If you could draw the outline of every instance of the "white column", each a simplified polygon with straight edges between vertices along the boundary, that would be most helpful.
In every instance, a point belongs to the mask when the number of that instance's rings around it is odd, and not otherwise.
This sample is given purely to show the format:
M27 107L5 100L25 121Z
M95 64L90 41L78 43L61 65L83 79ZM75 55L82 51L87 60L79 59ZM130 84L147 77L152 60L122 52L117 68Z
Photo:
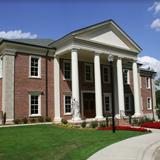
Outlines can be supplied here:
M72 49L71 52L71 58L72 74L72 102L73 116L73 120L76 121L81 120L80 115L80 110L79 95L79 78L78 63L78 56L77 49Z
M60 110L60 70L59 57L55 57L54 60L54 115L55 113L54 117L54 121L58 123L61 121Z
M123 59L119 58L117 60L117 83L118 95L118 99L119 113L119 118L123 117L124 116L125 116L124 100L124 90L123 79L122 64L122 60Z
M14 79L15 63L15 51L16 50L6 49L2 52L3 56L3 69L2 74L3 78L2 83L2 111L5 112L6 112L7 121L10 122L12 122L14 119Z
M98 119L102 119L103 117L102 102L102 94L101 81L101 77L100 62L100 58L99 54L96 54L94 57L94 67L95 83L95 93L96 109L96 117L94 118Z
M140 101L140 90L139 81L138 72L137 63L135 62L134 61L132 65L133 73L133 77L134 91L134 100L135 112L134 116L137 117L141 116L141 112Z

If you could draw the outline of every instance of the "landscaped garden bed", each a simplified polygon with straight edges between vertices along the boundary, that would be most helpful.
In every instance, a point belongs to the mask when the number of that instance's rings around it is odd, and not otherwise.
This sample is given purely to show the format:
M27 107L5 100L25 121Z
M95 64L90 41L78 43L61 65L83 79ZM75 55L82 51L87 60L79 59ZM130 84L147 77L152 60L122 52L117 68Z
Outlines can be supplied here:
M160 122L147 122L145 123L144 123L140 126L142 127L151 128L160 129Z
M138 127L128 126L116 126L116 128L115 126L116 130L120 130L133 131L145 132L149 132L151 131L142 127ZM108 127L100 127L96 129L98 130L112 130L112 126Z

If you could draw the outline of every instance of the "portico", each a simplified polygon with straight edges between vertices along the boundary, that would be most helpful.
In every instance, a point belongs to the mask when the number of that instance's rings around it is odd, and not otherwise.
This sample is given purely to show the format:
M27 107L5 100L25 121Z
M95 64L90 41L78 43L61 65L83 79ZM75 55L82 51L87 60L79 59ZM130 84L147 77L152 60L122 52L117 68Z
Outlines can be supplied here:
M95 120L102 120L105 114L104 109L104 92L101 90L104 90L103 82L102 77L102 69L101 65L105 65L109 66L107 59L110 54L114 57L114 81L107 85L108 88L114 87L115 97L114 101L115 101L116 118L122 118L127 115L125 115L125 97L124 86L123 67L125 63L130 63L133 74L133 87L134 105L135 117L141 116L140 97L139 90L140 90L139 83L139 78L137 62L137 55L140 50L131 40L125 37L121 34L119 38L122 38L122 40L114 37L117 33L111 36L113 40L112 44L105 43L105 38L103 43L100 41L103 35L107 33L103 26L102 29L105 33L102 34L97 38L90 35L97 33L96 32L96 27L94 33L93 30L80 33L77 33L77 35L72 35L61 40L56 42L57 50L55 53L55 61L54 66L55 70L55 82L57 85L55 91L55 121L60 120L63 116L60 110L61 110L65 103L71 104L71 108L70 115L69 119L75 122L79 122L82 118L83 120L84 110L85 107L83 102L82 93L83 91L87 91L91 84L94 88L90 90L95 93ZM62 70L64 75L64 71L60 65L60 59L70 61L71 65L71 77L68 83L68 87L70 84L70 90L62 92L60 89L62 84L60 79ZM81 85L82 69L80 66L80 62L93 63L93 69L89 68L89 72L93 70L93 78L91 82L87 84L85 90ZM66 93L71 96L71 102L68 101L69 97L64 100L63 105L59 103L62 99L62 95ZM114 23L109 26L106 23L106 27L109 27L114 34L116 32L120 32L116 27ZM107 42L107 35L105 35ZM109 94L113 95L111 92ZM92 37L92 39L88 38Z

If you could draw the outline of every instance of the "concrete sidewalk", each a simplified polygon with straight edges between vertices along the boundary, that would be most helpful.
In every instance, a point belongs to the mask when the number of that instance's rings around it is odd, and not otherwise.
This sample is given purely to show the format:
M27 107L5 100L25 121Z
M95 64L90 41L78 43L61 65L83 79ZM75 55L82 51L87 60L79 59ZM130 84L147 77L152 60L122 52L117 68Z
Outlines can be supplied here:
M152 132L152 133L144 135L131 138L127 139L117 143L111 145L97 152L88 159L89 160L158 160L157 157L160 157L159 155L160 141L160 130L152 130L151 128Z

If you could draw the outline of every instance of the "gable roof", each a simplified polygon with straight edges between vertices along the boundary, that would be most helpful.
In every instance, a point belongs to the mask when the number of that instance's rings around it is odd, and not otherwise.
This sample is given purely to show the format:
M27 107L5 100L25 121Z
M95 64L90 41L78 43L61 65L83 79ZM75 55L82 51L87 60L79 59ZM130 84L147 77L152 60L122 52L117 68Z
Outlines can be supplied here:
M90 30L95 29L99 27L101 27L105 25L110 23L111 24L112 24L119 29L119 30L123 35L124 36L140 51L143 49L128 35L115 21L111 19L107 20L106 20L102 22L91 25L80 29L78 29L74 31L73 31L59 39L55 41L50 44L51 45L62 40L70 37L75 36L82 33Z

